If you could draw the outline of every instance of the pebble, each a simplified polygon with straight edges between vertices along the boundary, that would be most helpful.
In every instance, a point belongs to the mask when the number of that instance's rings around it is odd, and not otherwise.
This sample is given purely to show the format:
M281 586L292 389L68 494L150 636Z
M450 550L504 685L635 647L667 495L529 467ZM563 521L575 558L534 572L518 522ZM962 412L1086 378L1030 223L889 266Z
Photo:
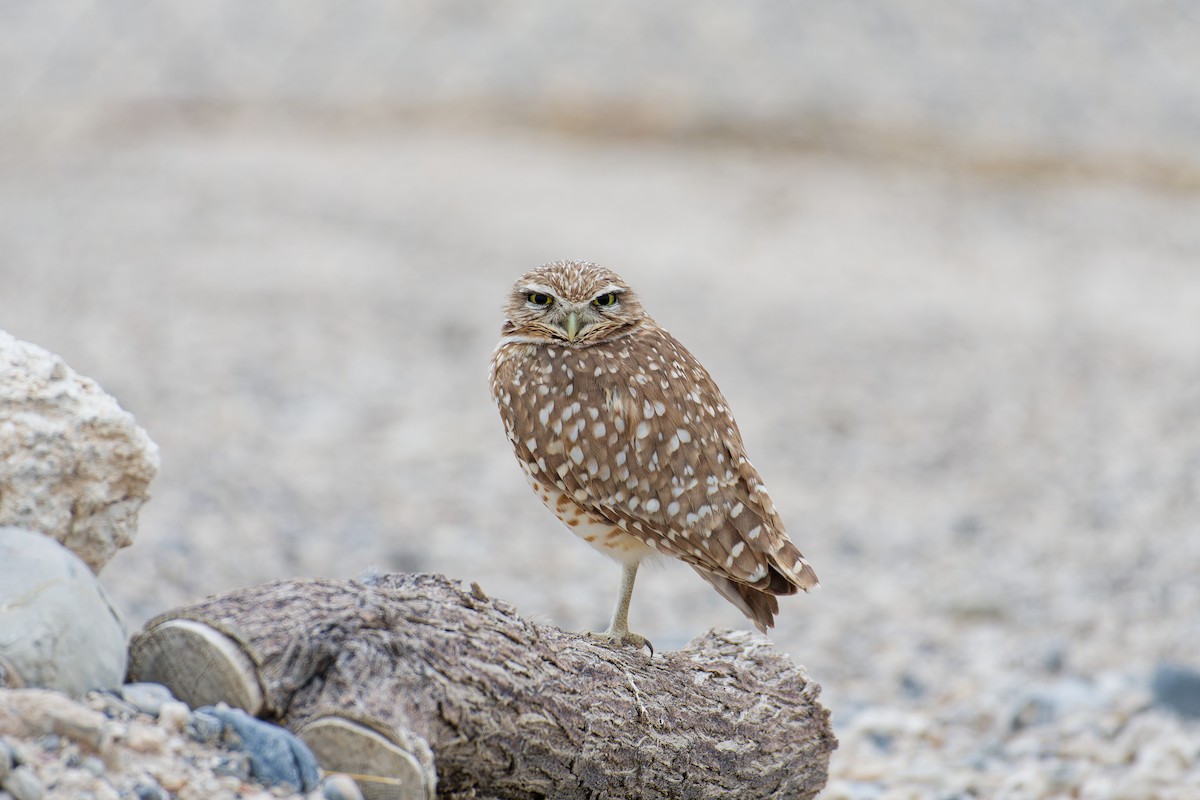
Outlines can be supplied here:
M357 783L347 775L337 773L327 776L321 783L321 795L324 800L364 800L364 797Z
M139 800L171 800L170 794L156 782L152 779L147 777L135 785L133 792Z
M106 771L106 766L103 760L94 756L89 756L82 759L80 767L96 777L102 777Z
M219 746L223 744L223 739L225 731L225 725L221 718L212 713L208 713L211 707L202 707L191 714L186 727L186 733L194 740L202 743Z
M88 706L94 710L100 712L110 719L125 721L131 719L139 713L137 708L126 701L113 691L90 693L87 697Z
M182 771L172 771L170 772L161 772L155 775L159 783L168 793L176 794L189 783L187 777Z
M157 717L164 704L176 700L168 688L162 684L147 682L136 682L123 685L117 690L119 694L125 701L144 713Z
M158 753L162 752L167 741L168 733L160 728L137 727L131 730L126 737L126 744L131 750L141 753Z
M159 725L165 730L174 733L182 732L191 717L191 711L186 704L173 700L163 703L159 709L158 718Z
M44 789L41 782L33 771L25 766L17 766L4 779L1 785L4 791L8 792L16 800L40 800L44 795Z
M1186 718L1200 718L1200 672L1187 667L1169 664L1160 664L1155 670L1151 683L1154 699L1156 703Z
M18 762L17 754L13 748L1 739L0 742L0 782L9 774Z
M214 773L220 776L234 779L240 782L251 780L251 765L249 755L243 752L237 752L228 754L212 762L211 767Z

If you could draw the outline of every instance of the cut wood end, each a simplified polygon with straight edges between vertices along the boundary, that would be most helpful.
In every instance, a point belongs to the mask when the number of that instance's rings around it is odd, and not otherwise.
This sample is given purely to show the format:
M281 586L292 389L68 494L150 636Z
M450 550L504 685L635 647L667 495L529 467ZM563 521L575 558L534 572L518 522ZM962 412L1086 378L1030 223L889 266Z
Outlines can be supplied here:
M354 779L366 800L435 800L436 774L432 762L432 754L424 740L414 734L407 735L409 748L356 721L337 716L316 718L299 729L296 733L311 749L324 770L345 774Z
M192 708L224 702L257 717L264 709L264 697L255 666L239 644L224 634L205 624L185 619L171 619L155 626L135 637L130 646L129 676L131 680L159 683L168 686L177 698Z

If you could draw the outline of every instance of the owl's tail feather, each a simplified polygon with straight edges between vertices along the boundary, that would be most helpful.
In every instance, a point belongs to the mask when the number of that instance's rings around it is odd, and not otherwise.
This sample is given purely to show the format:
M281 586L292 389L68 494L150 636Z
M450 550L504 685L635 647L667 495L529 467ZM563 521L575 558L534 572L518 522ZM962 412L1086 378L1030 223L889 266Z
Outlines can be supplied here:
M767 558L767 576L752 585L736 581L726 576L695 567L696 571L722 595L746 615L763 634L774 625L774 616L780 611L776 595L791 595L802 589L806 591L819 585L816 574L794 545L785 540L776 551Z
M697 568L696 572L704 578L724 597L743 612L755 625L759 631L765 634L768 628L773 627L775 614L779 611L778 602L774 594L760 590L746 584L736 582L724 576Z
M798 590L808 591L819 586L819 581L815 572L797 548L786 539L781 542L776 550L768 556L770 585L762 589L775 594L794 594Z

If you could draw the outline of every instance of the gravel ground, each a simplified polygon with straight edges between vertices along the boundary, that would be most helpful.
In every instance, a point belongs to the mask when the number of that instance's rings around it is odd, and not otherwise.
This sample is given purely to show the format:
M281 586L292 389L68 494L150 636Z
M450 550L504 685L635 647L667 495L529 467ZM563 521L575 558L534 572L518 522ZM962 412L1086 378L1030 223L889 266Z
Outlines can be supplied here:
M220 735L220 724L212 709L194 713L182 703L144 692L146 684L124 686L125 699L110 692L91 692L75 701L53 691L32 689L0 690L0 732L11 735L0 737L0 798L11 800L129 800L237 800L267 800L271 798L338 798L323 785L302 796L297 788L304 780L285 744L275 748ZM254 732L266 731L267 742L280 742L274 736L290 737L280 729L253 721ZM277 784L269 789L251 775L275 775ZM133 702L125 698L152 698L153 704ZM308 764L315 773L315 761Z
M976 164L1032 165L1200 186L1200 107L1195 89L1200 73L1200 6L1190 0L951 0L812 2L678 0L565 3L548 0L491 3L298 0L182 0L149 6L138 0L44 0L0 10L0 110L9 105L61 108L162 104L270 106L280 103L378 113L448 110L513 119L540 118L607 130L691 131L925 155L932 149Z
M119 554L100 576L134 625L186 599L285 576L352 576L367 568L439 572L478 583L537 619L576 629L603 626L616 592L619 571L567 533L531 494L511 455L484 382L506 288L526 267L556 258L594 259L617 270L640 292L649 311L702 359L720 383L785 520L824 583L815 595L785 601L774 639L822 684L842 741L826 798L1072 797L1183 798L1200 796L1200 726L1152 703L1151 674L1162 662L1200 667L1200 272L1200 195L1126 183L986 174L801 151L553 136L535 131L379 121L344 126L308 117L60 117L10 132L0 168L0 328L51 350L115 395L160 445L163 463L135 545ZM686 568L671 563L641 575L630 622L663 649L679 646L709 626L745 627L742 616Z

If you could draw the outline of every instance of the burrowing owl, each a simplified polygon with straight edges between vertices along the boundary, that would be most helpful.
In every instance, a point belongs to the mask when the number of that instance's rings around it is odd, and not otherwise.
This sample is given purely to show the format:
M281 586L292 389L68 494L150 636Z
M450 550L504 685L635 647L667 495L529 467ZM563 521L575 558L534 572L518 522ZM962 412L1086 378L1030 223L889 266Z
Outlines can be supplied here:
M618 275L594 263L565 261L550 263L529 271L517 281L508 300L501 338L491 361L490 386L517 457L539 498L578 536L624 566L619 598L608 631L593 636L618 644L647 645L644 638L629 631L627 617L634 581L640 561L654 555L669 555L687 563L765 632L778 610L777 597L817 586L815 573L789 538L756 469L747 460L739 430L717 385L696 358L648 316L630 287Z

